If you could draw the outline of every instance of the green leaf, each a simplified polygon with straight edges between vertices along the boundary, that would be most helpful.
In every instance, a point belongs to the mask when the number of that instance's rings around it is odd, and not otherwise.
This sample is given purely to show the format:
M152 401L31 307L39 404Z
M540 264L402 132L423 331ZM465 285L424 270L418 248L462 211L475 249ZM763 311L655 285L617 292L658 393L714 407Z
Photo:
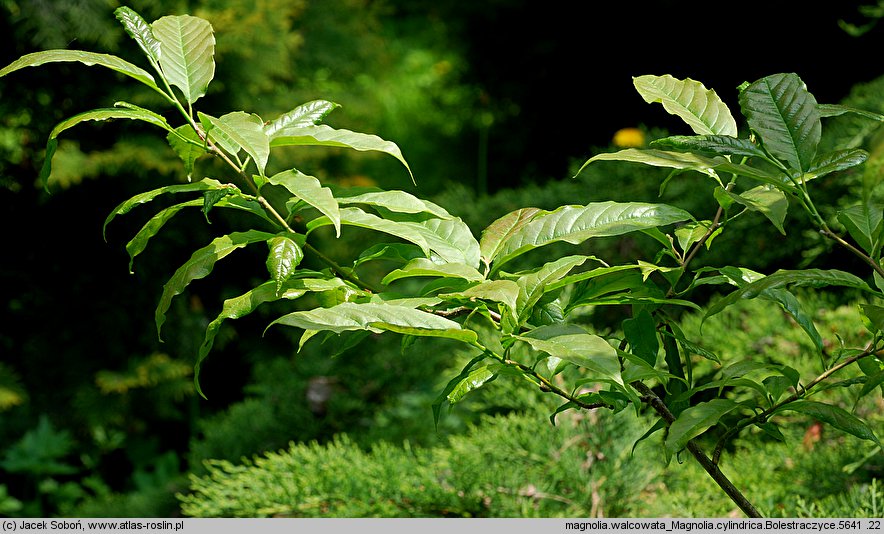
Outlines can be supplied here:
M386 285L394 281L405 278L416 277L447 277L460 278L471 281L480 281L484 280L484 276L475 269L466 265L459 263L449 263L439 264L425 258L416 258L407 263L403 268L394 270L385 276L381 283Z
M852 113L874 120L881 122L884 121L884 115L866 110L840 105L826 104L819 104L818 109L822 117L830 117L842 115L848 113Z
M267 179L270 184L283 186L293 195L317 209L329 219L335 228L336 236L340 237L341 213L337 201L329 188L323 186L317 178L302 173L294 169L281 172Z
M242 149L249 155L256 164L259 173L263 178L270 151L269 139L263 130L263 122L259 116L240 111L236 111L216 118L198 111L199 118L206 129L209 139L220 144L227 151L235 155Z
M614 236L644 229L667 225L691 219L691 215L684 210L663 204L601 202L580 206L564 206L554 211L537 216L510 234L508 238L498 250L494 261L495 269L499 269L501 265L526 252L554 242L562 241L573 244L578 244L590 238Z
M343 191L336 193L337 202L341 205L348 205L361 204L383 208L393 212L412 214L426 213L442 219L449 219L453 216L443 208L431 202L420 199L406 192L394 190L395 191L369 191L354 193Z
M801 171L808 171L813 163L821 135L821 122L816 100L806 87L803 81L794 73L770 75L751 84L740 92L739 100L742 111L751 129L760 136L762 144L771 154L785 162L790 168Z
M496 373L499 369L499 364L493 364L484 366L471 370L466 376L459 380L447 394L446 399L450 404L454 404L460 401L470 392L479 388L493 380L497 375Z
M272 139L276 137L279 132L287 128L298 128L318 125L330 112L342 106L336 103L324 100L315 100L301 105L273 120L264 127L264 131L267 136Z
M787 286L814 287L836 286L853 288L871 292L871 288L861 279L851 274L837 270L806 269L808 270L779 270L773 274L748 284L729 294L709 307L705 315L704 320L720 312L725 308L742 299L749 299L758 297L768 290L780 288Z
M155 37L150 26L137 12L126 6L122 6L113 11L116 17L124 27L126 31L136 42L145 54L155 68L158 68L161 55L161 44Z
M434 423L437 427L441 413L441 406L447 401L450 394L464 382L469 375L475 365L486 358L485 353L474 358L468 362L457 376L450 380L444 389L434 402L432 406L434 417Z
M108 216L105 221L102 228L105 239L106 241L106 226L118 215L122 215L127 213L137 206L151 201L163 194L203 191L213 190L232 187L210 178L204 178L198 182L165 186L136 195L118 205Z
M517 306L517 301L520 291L520 287L515 281L509 280L485 280L477 285L473 286L461 292L440 294L439 298L457 298L487 300L504 304L511 310L515 310Z
M631 148L612 153L604 153L596 155L585 162L578 172L582 171L586 166L595 161L624 161L682 170L693 170L717 178L718 173L731 173L747 177L780 187L788 188L783 175L779 173L772 173L746 165L733 163L721 156L709 158L697 154L649 149L637 149Z
M516 281L519 287L519 292L515 309L519 325L523 324L531 314L533 308L545 294L548 285L561 279L576 267L583 264L588 258L584 256L567 256L547 263L533 272L521 275Z
M632 318L622 321L622 328L625 336L629 344L631 353L639 357L650 365L655 366L660 346L657 336L656 324L650 313L646 310L642 310Z
M651 147L687 152L698 152L708 156L725 156L729 155L747 157L755 157L767 159L766 154L755 144L749 140L725 135L705 135L701 136L671 136L650 142Z
M665 450L668 457L684 448L688 441L698 436L711 427L717 424L723 416L740 406L732 400L719 398L686 408L670 426L665 443Z
M187 102L191 104L205 94L209 83L213 80L215 70L214 53L215 40L211 24L206 20L188 15L166 16L154 21L151 27L154 36L161 43L160 62L163 73L170 85L177 87L181 90Z
M861 304L860 307L863 313L870 321L873 327L879 331L884 332L884 307L868 304Z
M675 229L674 233L680 247L683 252L687 252L692 245L702 239L710 229L712 222L707 220L702 221L686 223Z
M486 266L490 265L508 239L534 218L542 213L548 213L537 208L522 208L509 213L498 219L482 231L480 242L480 252L482 260Z
M424 257L424 254L419 247L408 244L392 243L380 243L369 248L362 252L354 263L354 268L369 261L380 260L384 260L394 262L403 265L416 258Z
M839 407L818 402L805 400L798 400L782 406L777 412L792 411L801 413L828 424L838 429L861 439L872 441L881 447L881 443L870 428L860 419Z
M209 245L194 252L189 260L179 267L163 288L163 292L155 313L155 321L159 338L162 326L166 319L166 314L174 297L182 292L191 281L203 278L210 274L216 262L236 250L249 244L274 238L273 234L252 230L242 232L236 232L214 239Z
M623 382L620 373L620 366L616 349L601 337L587 333L575 325L553 325L539 327L523 335L518 335L513 337L528 344L534 349L569 362L599 374L604 378L623 386Z
M461 325L448 319L412 308L390 304L345 302L332 307L294 312L283 316L272 322L268 327L279 324L310 330L327 331L338 333L355 330L366 330L378 334L396 327L411 328L410 335L449 337L451 331L463 330Z
M808 335L819 353L823 352L823 341L819 333L814 324L811 316L807 314L794 294L785 289L779 288L774 289L769 289L762 293L762 297L780 304L784 311L790 314L796 322Z
M479 244L473 236L469 227L459 218L443 219L433 218L426 220L412 222L406 221L400 223L413 228L422 236L432 250L444 261L450 263L460 263L475 269L479 268L480 260Z
M203 202L202 211L207 223L211 224L208 215L212 208L220 202L220 201L233 192L227 188L223 189L212 190L203 192Z
M726 195L732 200L754 211L759 212L769 219L781 234L785 235L784 223L788 208L788 200L784 193L780 190L767 185L761 185L739 194L734 193L722 188L715 189L717 194Z
M191 125L184 125L167 134L167 140L170 146L179 157L183 161L188 180L190 182L195 165L195 161L206 153L205 144Z
M738 132L736 123L730 111L714 91L705 88L702 83L689 79L679 80L669 75L658 76L646 75L633 78L633 84L647 103L661 103L666 111L681 118L699 135L725 135L736 137Z
M144 84L158 92L168 99L167 95L158 87L152 75L143 69L116 56L76 50L67 50L61 49L36 52L24 55L0 70L0 77L7 75L22 68L42 65L47 63L62 62L79 62L88 66L97 65L105 67L130 77Z
M407 224L382 218L354 207L340 208L340 224L366 228L398 237L415 244L421 248L425 255L430 255L429 245L424 237L425 232L420 228ZM308 234L319 227L330 225L334 223L327 217L321 217L310 221L307 225Z
M873 257L876 257L880 248L880 242L884 225L884 206L872 203L865 203L860 205L850 207L838 213L837 218L840 223L844 225L850 235L860 247Z
M277 284L277 291L281 291L283 285L292 275L297 267L303 259L304 254L298 243L294 240L284 235L279 235L268 240L269 252L266 265L271 277Z
M869 155L866 151L859 149L846 149L820 155L813 161L810 167L801 177L804 182L836 172L842 171L859 165L867 161Z
M876 388L884 383L884 370L882 370L877 373L866 377L863 387L858 394L857 399L858 400L872 392Z
M325 125L290 127L283 128L275 132L270 144L272 147L291 146L322 146L350 148L359 151L377 151L385 153L394 157L402 163L408 171L410 176L414 180L411 170L396 144L374 135L350 131L345 129L335 129Z

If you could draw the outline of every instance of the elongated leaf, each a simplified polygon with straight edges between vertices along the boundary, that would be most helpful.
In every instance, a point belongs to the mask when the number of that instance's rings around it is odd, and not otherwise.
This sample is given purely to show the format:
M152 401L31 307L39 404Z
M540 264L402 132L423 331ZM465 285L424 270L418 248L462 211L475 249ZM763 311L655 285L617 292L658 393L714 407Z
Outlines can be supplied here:
M124 27L126 31L136 42L154 66L158 68L161 55L161 43L156 39L150 26L137 12L126 6L122 6L113 11L116 17Z
M257 166L259 174L263 177L270 151L269 139L263 130L263 122L258 115L237 111L222 116L218 118L199 112L198 116L206 129L211 140L218 143L224 149L234 155L243 149L250 156Z
M440 294L439 297L444 298L458 298L486 300L505 304L511 310L515 310L517 306L517 301L520 291L520 287L517 282L510 280L486 280L461 292Z
M688 441L698 436L719 422L723 416L737 408L738 404L728 399L715 399L686 408L670 426L665 443L665 450L668 457L684 448Z
M612 153L603 153L590 158L580 169L578 173L589 164L596 161L625 161L681 170L693 170L716 178L719 173L731 173L751 178L780 187L786 187L785 177L780 174L776 174L746 165L733 163L720 156L710 158L691 153L658 150L652 149L637 149L631 148Z
M379 243L362 252L354 263L354 268L369 261L378 260L384 260L394 262L403 265L416 258L424 257L424 254L419 247L409 244L393 243Z
M730 111L713 90L707 89L702 83L689 79L679 80L669 75L658 76L646 75L633 78L633 85L647 103L661 103L666 111L681 118L699 135L724 135L736 137L738 132L736 123Z
M393 156L403 164L414 182L411 171L398 146L393 142L384 140L376 135L356 132L344 129L335 129L325 125L316 126L288 127L276 131L270 143L272 147L285 146L322 146L350 148L359 151L379 151Z
M60 62L79 62L89 66L97 65L105 67L135 79L158 92L168 99L167 95L158 87L152 75L143 69L116 56L76 50L69 50L61 49L36 52L24 55L0 70L0 77L26 67L38 66L49 63Z
M788 411L795 411L812 417L845 432L862 439L871 441L881 446L879 439L867 425L860 419L839 407L814 401L800 400L783 405L777 412Z
M272 322L268 327L279 324L310 330L327 331L338 333L347 331L362 330L378 333L398 327L411 329L408 334L441 337L450 337L452 331L459 331L463 330L460 324L442 317L408 307L389 304L344 302L333 307L294 312L283 316Z
M762 293L762 297L780 304L784 311L790 314L796 322L807 334L819 353L823 351L823 341L813 322L812 317L804 309L794 294L783 288L775 288L766 290Z
M625 336L629 343L631 352L652 366L656 365L656 361L660 346L657 336L656 324L650 313L646 310L642 310L632 318L622 321L622 328Z
M210 178L204 178L198 182L165 186L136 195L118 205L107 217L103 225L103 235L106 237L105 233L107 225L118 215L122 215L127 213L137 206L151 201L161 195L171 193L180 193L212 190L233 187Z
M639 265L620 265L608 267L603 267L581 272L573 275L569 275L547 285L545 291L552 291L559 289L568 285L592 279L612 273L628 270L635 270L639 269ZM636 278L640 284L642 278Z
M251 313L261 304L282 299L296 299L311 291L330 291L345 284L341 279L291 279L284 283L282 288L278 290L276 281L268 281L241 295L224 301L222 310L217 317L210 322L206 329L204 341L200 347L194 370L194 383L198 393L205 397L199 385L199 376L202 363L211 351L217 334L225 320L241 318Z
M482 231L480 242L480 249L481 257L486 266L490 266L503 246L510 237L534 218L542 213L548 213L537 208L523 208L514 211L498 219Z
M480 263L480 256L479 245L468 226L459 218L443 219L433 218L416 222L404 222L400 223L411 227L418 231L426 241L430 248L434 252L445 261L451 263L460 263L477 270Z
M154 21L151 27L154 36L161 43L160 66L169 84L180 89L188 103L193 103L206 93L207 88L214 76L215 65L213 56L214 52L215 40L211 24L206 20L188 15L166 16Z
M450 404L454 404L460 401L469 393L481 387L496 378L499 364L493 364L484 366L471 370L466 376L459 380L447 394L446 399Z
M861 279L851 274L837 270L807 269L809 270L779 270L773 274L748 284L727 295L709 307L705 315L704 320L720 312L727 307L742 299L749 299L757 297L767 290L781 288L787 286L800 286L815 287L836 286L860 289L871 292L871 288Z
M770 220L781 234L786 235L784 224L789 204L786 195L780 190L767 185L762 185L739 194L734 193L723 188L716 188L716 194L726 195L735 202L760 213Z
M877 254L884 225L884 206L868 203L848 208L838 213L837 220L844 225L850 235L862 249L874 257Z
M691 219L691 215L684 210L663 204L600 202L582 206L564 206L552 212L538 216L512 233L499 250L494 261L495 268L499 269L501 265L526 252L554 242L562 241L573 244L578 244L590 238L597 237L615 236L639 230L667 225Z
M759 135L765 148L773 155L787 163L790 168L801 171L807 171L814 160L821 135L821 122L816 100L806 87L803 81L793 72L768 76L751 84L740 92L739 100L742 111L751 129Z
M426 258L415 258L402 268L391 272L381 281L385 285L400 279L412 277L447 277L460 278L471 281L479 281L484 280L483 275L473 268L461 263L450 263L438 264Z
M622 386L623 382L620 376L620 366L616 349L601 337L583 332L579 333L567 333L561 334L561 325L540 327L516 338L528 344L534 349L548 354L587 369Z
M545 294L547 285L560 280L576 267L583 264L588 258L584 256L568 256L545 264L534 272L520 276L516 282L519 287L519 294L517 299L515 311L520 325L530 316L533 308Z
M336 236L340 237L341 213L337 201L329 188L323 186L317 178L302 173L296 170L287 170L268 178L269 183L285 187L292 194L318 210L326 216L335 228Z
M350 205L359 204L379 207L394 212L411 214L426 213L442 219L449 219L453 216L443 208L431 202L423 200L403 191L368 191L350 194L346 191L338 192L336 196L339 205Z
M847 149L824 154L817 157L806 172L801 178L805 181L821 177L834 172L839 172L859 165L867 161L869 155L866 151L859 149Z
M766 155L759 147L749 140L725 135L704 135L702 136L672 136L656 140L650 143L650 147L689 152L698 152L708 156L725 156L729 155L749 157L755 157L766 159Z
M281 291L283 285L294 273L297 267L303 259L304 254L301 248L297 242L289 237L283 235L274 237L268 241L269 251L266 265L271 277L277 284L277 291Z
M841 105L823 104L819 104L818 109L822 117L830 117L842 115L848 113L852 113L874 120L881 122L884 121L884 115L856 108Z
M336 103L324 100L315 100L301 105L275 119L264 127L265 134L272 139L282 130L289 128L299 128L317 125L332 111L342 106Z
M466 378L471 372L476 364L486 359L484 354L474 358L468 362L457 376L450 380L444 389L433 403L432 408L434 416L434 423L437 427L440 418L442 405L447 402L449 396Z
M205 144L191 125L184 125L167 134L167 141L172 149L180 158L183 161L188 180L191 181L196 159L206 154Z
M425 255L430 255L430 247L425 238L423 229L411 224L407 224L382 218L354 207L347 207L339 210L341 224L365 228L389 234L413 243L421 248ZM327 216L312 220L307 226L308 233L320 227L334 224Z
M162 326L166 319L166 314L174 297L182 292L192 280L204 278L210 274L216 262L238 249L255 242L266 241L274 237L273 234L252 230L244 232L236 232L215 239L207 246L195 251L189 260L179 267L164 287L155 315L158 337L160 336Z

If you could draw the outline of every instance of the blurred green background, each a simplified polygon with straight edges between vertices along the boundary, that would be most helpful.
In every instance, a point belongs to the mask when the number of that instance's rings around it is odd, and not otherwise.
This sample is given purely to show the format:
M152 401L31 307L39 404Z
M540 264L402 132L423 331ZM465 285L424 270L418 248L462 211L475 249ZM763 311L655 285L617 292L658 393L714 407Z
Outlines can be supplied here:
M441 342L420 344L404 354L394 338L374 338L333 358L318 344L297 355L295 335L282 329L260 334L282 308L271 306L222 329L201 379L208 401L193 394L192 364L205 327L224 301L267 277L260 249L234 254L174 303L164 344L157 340L151 316L165 279L199 246L238 224L236 217L181 213L128 272L124 244L148 215L135 212L114 222L104 243L100 225L117 203L141 191L184 179L181 164L159 136L133 123L85 124L62 136L48 195L36 182L48 133L60 119L123 99L146 107L162 104L148 91L133 87L109 71L72 64L26 69L0 80L0 400L0 516L173 516L183 513L177 494L192 490L188 474L219 473L204 460L233 461L291 447L275 469L293 459L341 467L299 475L318 489L286 505L267 489L256 494L274 507L245 502L227 510L217 504L239 492L235 476L186 498L184 513L206 515L636 515L728 513L727 502L694 511L686 508L698 490L692 478L667 479L651 449L643 457L625 454L645 423L590 416L554 428L544 421L556 403L504 382L454 410L434 429L430 403L471 354ZM311 99L324 98L343 105L327 121L336 127L375 133L400 145L417 179L416 187L393 159L325 150L290 151L280 161L331 183L403 189L439 202L476 231L510 210L530 205L544 208L601 200L655 200L665 171L601 163L571 179L586 157L612 149L616 130L636 127L644 141L685 130L659 108L646 105L632 88L631 76L665 73L702 80L736 110L736 85L776 72L797 71L821 103L843 102L884 114L882 27L848 31L875 22L875 12L860 10L861 2L746 2L712 13L700 2L564 2L420 0L229 0L193 1L129 1L147 20L186 12L210 20L216 33L216 76L199 108L216 116L239 108L269 119ZM69 48L111 53L142 64L140 52L113 17L114 0L0 2L0 64L36 50ZM875 495L882 462L840 435L811 452L796 436L792 453L802 473L855 462L860 467L834 478L831 487L786 492L791 475L769 485L760 503L770 514L845 514ZM796 230L786 240L761 220L746 218L733 227L731 242L700 260L716 266L745 258L748 267L765 272L794 263L851 269L859 266L811 234ZM826 143L866 147L880 166L883 134L867 121L843 118L830 121ZM671 184L662 199L706 218L713 214L708 182L687 175ZM834 206L845 206L858 191L859 176L842 174L819 182L817 191ZM638 238L599 240L593 253L612 261L637 258L649 245ZM858 322L845 295L819 304L819 310L843 310L845 317L819 317L840 336ZM366 496L377 477L392 481L381 499ZM345 241L323 243L336 258L352 252ZM649 500L648 488L665 488L674 496ZM229 467L254 486L255 470ZM751 336L734 352L760 350ZM748 452L749 462L786 452ZM778 332L781 316L763 323ZM205 176L218 171L208 163L198 169ZM351 466L353 475L344 485L340 478Z

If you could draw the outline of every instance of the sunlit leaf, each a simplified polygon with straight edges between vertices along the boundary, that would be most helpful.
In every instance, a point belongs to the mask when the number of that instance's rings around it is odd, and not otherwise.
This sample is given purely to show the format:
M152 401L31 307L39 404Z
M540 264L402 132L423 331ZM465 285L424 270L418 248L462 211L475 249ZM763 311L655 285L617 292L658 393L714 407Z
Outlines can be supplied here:
M538 215L546 212L537 208L523 208L514 211L496 220L490 225L482 231L480 242L480 252L483 261L488 267L496 257L498 253L506 242L512 235Z
M360 204L383 208L393 212L414 214L421 213L426 213L442 219L449 219L453 216L443 208L431 202L423 200L403 191L367 191L352 193L345 190L339 192L335 195L340 205L349 205Z
M122 6L113 11L116 17L124 27L126 31L136 42L154 66L158 67L161 54L161 43L154 37L151 27L137 12L126 6Z
M298 128L317 125L332 111L342 106L336 103L324 100L315 100L298 106L292 110L284 114L270 122L264 127L264 131L268 137L273 138L282 130L288 128Z
M214 52L215 40L211 24L206 20L188 15L165 16L152 23L151 27L154 37L161 43L160 62L163 73L170 85L177 87L181 90L187 102L192 104L206 93L207 88L214 76L215 65L213 56Z
M802 176L803 181L807 181L827 175L831 173L838 172L857 166L867 161L869 154L865 150L857 149L847 149L824 154L817 157Z
M323 186L317 178L302 173L294 169L281 172L267 179L270 184L283 186L291 193L301 200L312 206L324 214L333 225L337 236L340 237L341 215L337 201L329 188Z
M426 256L430 254L430 248L424 236L425 232L423 228L416 228L414 224L407 224L386 219L354 207L348 207L339 209L341 225L346 225L360 227L399 237L420 247ZM310 221L307 225L308 233L320 227L334 224L328 217L321 217Z
M386 275L382 281L385 285L399 279L414 277L449 277L460 278L471 281L480 281L484 279L483 275L473 268L461 263L447 263L439 264L425 258L415 258L403 267L395 270Z
M578 327L571 325L555 325L539 327L523 335L514 336L519 340L528 344L534 349L562 359L599 374L603 378L608 379L618 384L624 385L620 375L620 366L616 349L601 337L587 333Z
M702 83L689 79L679 80L669 75L658 76L646 75L632 78L636 89L647 103L661 103L666 111L681 118L699 135L724 135L736 137L738 132L736 122L728 108L713 90L707 89Z
M264 133L262 119L254 114L248 114L239 110L222 116L218 118L199 112L198 115L208 133L209 139L220 144L227 151L235 155L242 149L250 156L255 163L261 176L263 176L270 152L269 137Z
M688 441L698 436L713 426L719 423L721 418L740 406L732 400L719 398L692 406L685 409L680 413L675 421L670 425L669 430L665 443L667 458L686 447Z
M766 154L756 145L749 140L723 135L706 135L702 136L672 136L656 140L650 143L651 147L660 148L664 150L670 150L694 152L698 152L708 156L725 156L729 155L749 157L755 157L766 159Z
M780 233L785 235L784 223L789 204L786 195L780 190L767 185L762 185L741 193L737 194L722 188L716 188L716 194L727 195L731 200L763 215L770 220Z
M567 256L547 263L533 272L522 274L516 281L519 287L519 294L517 299L515 311L518 318L518 323L521 324L531 315L532 309L544 295L547 286L561 279L576 267L586 262L588 258L584 256Z
M299 244L294 240L284 235L280 235L268 240L269 252L266 265L271 277L277 284L277 290L281 291L283 285L294 273L297 267L303 259L304 254Z

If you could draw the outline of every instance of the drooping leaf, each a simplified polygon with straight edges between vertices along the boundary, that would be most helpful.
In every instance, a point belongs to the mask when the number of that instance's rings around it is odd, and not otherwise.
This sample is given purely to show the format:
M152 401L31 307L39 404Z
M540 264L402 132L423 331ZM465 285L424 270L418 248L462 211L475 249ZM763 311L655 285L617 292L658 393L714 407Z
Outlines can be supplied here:
M167 140L170 146L183 162L189 182L192 176L196 160L205 154L204 142L191 125L184 125L167 134Z
M270 184L283 186L291 193L303 201L317 209L328 218L335 228L336 236L340 237L341 213L337 201L329 188L323 186L317 178L304 174L297 170L293 169L281 172L267 179Z
M681 118L699 135L724 135L736 137L738 131L736 123L729 109L713 90L707 89L702 83L689 79L679 80L669 75L658 76L646 75L632 78L636 89L647 103L661 103L666 111Z
M794 73L782 73L765 77L745 87L739 94L739 100L742 111L751 129L759 135L763 145L771 154L785 162L791 169L807 172L814 160L821 135L821 121L816 99L807 89L803 81Z
M392 271L383 278L382 283L386 285L400 279L414 277L447 277L460 278L471 281L480 281L484 280L483 275L473 268L461 263L436 263L426 258L415 258L403 267Z
M359 151L377 151L385 153L394 157L402 163L408 171L410 176L414 180L411 170L397 145L391 141L387 141L375 135L356 132L344 129L335 129L325 125L317 125L315 126L287 127L276 131L270 145L274 147L289 146L324 146L349 148Z
M216 118L201 112L197 113L208 133L209 139L220 144L222 148L235 155L242 149L250 156L257 166L259 174L263 177L270 151L269 138L264 132L262 119L254 114L248 114L239 110Z
M36 52L24 55L0 70L0 77L26 67L40 66L47 63L62 62L79 62L88 66L97 65L105 67L135 79L158 92L168 99L167 95L158 87L152 75L143 69L116 56L76 50L61 49Z
M266 265L271 277L277 284L277 291L281 291L283 285L292 275L297 267L303 259L304 254L299 244L293 239L284 235L280 235L272 238L267 242L269 247L269 252Z
M203 200L202 211L207 223L211 224L209 218L209 214L213 207L228 195L233 193L233 191L229 189L225 188L221 189L211 190L203 192Z
M784 405L776 411L795 411L807 415L861 439L872 441L881 448L881 444L878 438L864 421L837 406L802 399Z
M447 394L445 399L451 404L455 404L464 398L468 393L481 387L494 379L500 364L491 364L471 370L466 376L459 380Z
M214 239L209 245L194 252L189 260L180 266L165 285L155 315L158 337L160 336L162 326L166 319L166 314L174 297L182 292L191 281L203 278L210 274L216 262L238 249L255 242L266 241L274 237L274 234L252 230L242 232L236 232Z
M399 237L420 247L426 256L430 254L430 248L424 236L423 229L407 224L382 218L376 215L368 213L356 207L348 207L339 209L341 224L365 228ZM310 221L307 225L308 233L320 227L334 224L328 217L321 217Z
M298 128L318 125L329 113L342 106L336 103L324 100L315 100L301 105L273 120L264 127L264 131L267 136L272 139L282 130L288 128Z
M639 270L639 265L634 264L630 265L619 265L608 267L602 267L566 276L554 282L547 284L545 291L554 291L563 287L580 282L586 281L613 273L630 270ZM636 276L636 280L640 283L642 278ZM588 259L594 259L592 256Z
M521 208L510 213L496 220L490 225L482 231L480 242L480 249L481 257L486 266L490 266L492 262L508 239L521 228L527 224L535 217L546 212L537 208Z
M578 327L563 329L562 325L539 327L523 335L514 336L519 340L528 344L534 349L562 359L589 370L622 386L623 382L620 376L620 366L616 349L601 337L587 333Z
M567 256L545 264L534 272L521 275L516 281L519 287L519 293L516 303L515 311L520 325L530 316L533 308L545 294L547 285L560 280L576 267L585 263L588 258L584 256Z
M432 218L419 221L404 221L400 223L414 228L424 239L432 250L446 262L463 264L474 269L478 269L480 262L479 244L473 236L471 230L460 217L447 219Z
M159 68L159 62L161 55L161 43L156 39L150 26L137 12L126 6L122 6L113 11L116 17L124 27L126 31L136 42L145 54L155 68Z
M512 232L504 243L498 250L494 263L496 269L512 259L526 252L554 242L562 241L573 244L577 244L594 237L614 236L648 228L663 226L691 219L691 215L684 210L663 204L631 203L609 202L590 203L585 206L564 206L554 211L534 217L531 221Z
M858 400L872 392L876 388L880 386L884 389L884 369L874 374L867 376L864 384L857 396L857 400Z
M816 328L812 318L804 309L794 294L783 288L774 288L766 290L762 293L762 297L780 304L784 311L790 314L795 321L807 334L819 353L823 351L823 341L821 336Z
M474 358L468 362L457 376L450 380L444 389L433 403L432 407L434 418L434 423L437 427L440 418L442 405L448 401L449 396L469 375L476 364L486 359L486 355L483 354Z
M461 292L441 294L438 297L445 298L457 298L487 300L504 304L511 310L515 310L517 306L517 300L520 292L520 288L516 281L509 280L486 280Z
M656 324L650 313L646 310L642 310L633 317L622 322L622 328L630 347L631 352L652 366L656 365L656 361L660 346L657 336Z
M848 208L838 213L837 217L839 222L844 225L850 235L859 246L875 258L881 245L882 230L884 230L884 206L869 202Z
M841 105L825 104L819 104L818 107L821 117L830 117L842 115L848 113L852 113L874 120L881 122L884 121L884 115L866 110Z
M191 104L201 97L205 95L208 85L214 77L214 52L215 40L211 24L206 20L188 15L166 16L154 21L151 27L154 37L161 43L160 62L163 73L169 84L181 90L187 102Z
M671 136L650 142L651 147L667 150L673 150L687 152L697 152L707 156L725 156L729 155L745 157L755 157L766 159L766 154L755 144L749 140L725 135L703 135L699 136Z
M770 220L780 233L785 235L784 223L788 208L788 199L782 191L767 185L762 185L741 193L737 194L722 188L716 188L716 194L725 195L735 202L760 213Z
M692 406L685 409L680 413L675 421L670 425L669 430L665 443L667 458L686 447L688 441L698 436L719 422L723 416L740 406L732 400L719 398Z
M806 181L822 177L831 173L838 172L857 166L867 161L869 154L865 150L857 149L846 149L819 155L813 162L801 178Z
M403 191L368 191L351 194L345 190L335 194L339 205L351 205L360 204L383 208L393 212L413 214L426 213L442 219L449 219L453 216L443 208L431 202L423 200Z
M108 216L104 222L102 230L106 240L105 230L108 224L118 215L122 215L127 213L132 209L137 206L151 201L163 194L203 191L232 187L210 178L205 178L197 182L165 186L133 196L133 197L119 204Z
M423 251L418 247L414 245L397 243L380 243L369 248L362 252L354 263L354 268L369 261L380 260L384 260L394 262L403 265L416 258L424 257Z
M682 251L686 253L693 244L700 241L709 231L711 227L711 221L706 220L704 221L692 222L686 223L675 229L674 233L677 240Z

